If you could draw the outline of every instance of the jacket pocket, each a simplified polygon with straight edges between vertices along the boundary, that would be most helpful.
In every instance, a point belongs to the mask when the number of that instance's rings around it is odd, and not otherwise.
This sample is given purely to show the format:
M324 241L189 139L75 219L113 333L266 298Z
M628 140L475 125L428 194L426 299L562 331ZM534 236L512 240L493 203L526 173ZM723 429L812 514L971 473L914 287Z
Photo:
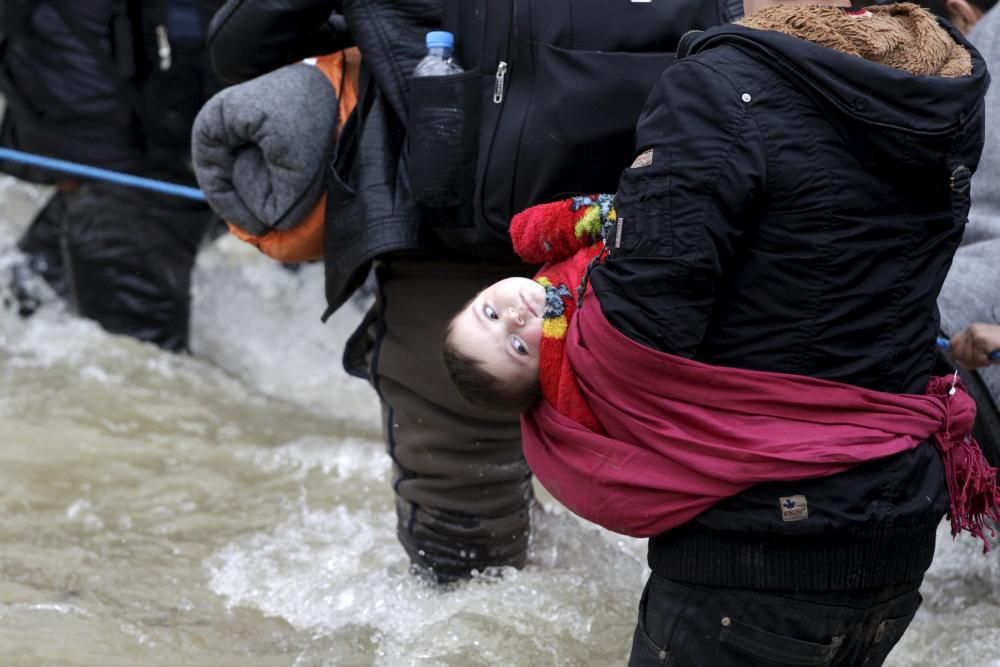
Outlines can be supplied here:
M432 209L458 209L462 203L471 201L475 178L479 130L479 95L480 75L477 69L451 75L412 78L411 85L408 131L409 175L412 195L417 202ZM451 215L441 216L447 220L457 219L452 210Z
M359 233L355 230L346 228L344 221L352 219L352 213L355 209L354 202L356 195L355 189L347 183L331 159L327 166L327 175L325 191L327 197L326 202L324 240L324 255L327 260L331 258L341 256L339 251L347 244L357 243L355 240ZM330 267L327 261L327 271L335 270L339 271L344 269L339 266Z

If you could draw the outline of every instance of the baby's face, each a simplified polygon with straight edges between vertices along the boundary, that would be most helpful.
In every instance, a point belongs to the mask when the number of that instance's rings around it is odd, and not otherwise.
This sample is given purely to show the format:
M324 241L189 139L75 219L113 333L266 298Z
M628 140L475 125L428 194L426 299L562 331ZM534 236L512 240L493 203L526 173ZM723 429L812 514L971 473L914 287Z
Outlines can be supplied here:
M454 319L452 325L452 342L464 353L480 361L489 373L506 383L535 381L538 376L540 346L546 293L542 285L528 278L514 277L499 281L482 290Z

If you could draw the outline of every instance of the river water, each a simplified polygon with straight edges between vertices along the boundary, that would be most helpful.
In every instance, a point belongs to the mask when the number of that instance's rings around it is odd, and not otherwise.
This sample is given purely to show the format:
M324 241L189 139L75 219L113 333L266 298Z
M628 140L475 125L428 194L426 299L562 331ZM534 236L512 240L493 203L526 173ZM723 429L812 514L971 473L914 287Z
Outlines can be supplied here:
M317 265L290 272L230 237L220 238L202 252L193 281L192 356L174 356L124 337L112 336L49 301L34 317L23 321L9 308L0 308L0 666L224 666L257 667L370 666L623 666L629 649L636 605L646 573L643 543L583 524L540 491L528 566L441 591L408 575L406 558L395 540L388 460L380 444L378 403L366 384L346 376L338 367L341 345L362 311L350 303L322 326L322 271ZM935 560L923 587L924 606L887 663L893 667L1000 667L1000 549L984 556L976 541L951 538L942 524ZM45 190L0 178L0 281L6 285L17 236L46 196Z

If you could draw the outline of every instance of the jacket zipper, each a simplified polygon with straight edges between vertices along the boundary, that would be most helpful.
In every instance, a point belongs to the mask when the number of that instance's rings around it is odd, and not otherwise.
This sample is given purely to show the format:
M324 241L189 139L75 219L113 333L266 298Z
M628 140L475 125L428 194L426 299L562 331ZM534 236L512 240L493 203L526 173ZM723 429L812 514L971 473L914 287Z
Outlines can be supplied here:
M494 104L500 104L503 100L504 93L505 79L508 67L508 63L500 59L496 72L494 86L494 91L493 100Z
M172 50L167 26L168 22L168 13L169 9L167 0L160 0L156 4L155 8L157 23L155 27L155 37L157 49L158 64L160 71L168 71L172 66Z
M155 27L158 57L159 57L159 70L166 71L170 69L172 65L172 52L167 29L165 25L162 24Z
M680 59L687 56L687 53L682 54L681 50L689 36L705 31L698 29L690 29L683 33L678 40L675 50L675 59Z
M502 4L506 6L508 22L506 40L498 44L499 52L493 55L497 64L494 76L492 121L487 142L484 147L488 156L494 149L497 135L503 119L503 110L506 103L506 95L511 83L511 62L517 55L516 41L518 30L517 22L519 13L518 0L503 0ZM475 208L477 216L481 214L485 217L485 201L492 175L498 166L492 161L486 158L482 174L476 187L477 192ZM490 234L504 237L509 241L509 236L505 229L502 235L488 224L482 228ZM473 225L478 228L479 224Z

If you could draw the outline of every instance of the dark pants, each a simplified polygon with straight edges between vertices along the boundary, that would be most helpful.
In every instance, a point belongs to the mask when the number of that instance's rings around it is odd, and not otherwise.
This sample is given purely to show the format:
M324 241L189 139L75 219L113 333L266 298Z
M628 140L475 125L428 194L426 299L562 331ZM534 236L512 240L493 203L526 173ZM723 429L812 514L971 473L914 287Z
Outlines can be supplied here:
M369 329L368 352L370 378L382 401L385 439L393 464L399 539L414 565L440 582L453 581L493 566L522 566L526 558L529 529L529 504L532 498L530 474L521 450L519 417L515 414L487 411L469 406L455 390L442 364L441 346L445 329L452 316L482 287L525 268L419 259L392 259L380 261L377 267L376 318Z
M65 296L79 315L94 320L111 333L128 335L172 351L186 350L188 344L190 279L199 245L214 217L205 204L112 185L87 184L71 192L57 192L18 244L29 259L29 267L44 277L61 296ZM34 307L21 298L24 315Z
M790 665L879 667L913 618L922 599L918 591L920 581L878 589L853 591L768 593L680 584L651 573L642 596L629 666L714 667L769 667Z

